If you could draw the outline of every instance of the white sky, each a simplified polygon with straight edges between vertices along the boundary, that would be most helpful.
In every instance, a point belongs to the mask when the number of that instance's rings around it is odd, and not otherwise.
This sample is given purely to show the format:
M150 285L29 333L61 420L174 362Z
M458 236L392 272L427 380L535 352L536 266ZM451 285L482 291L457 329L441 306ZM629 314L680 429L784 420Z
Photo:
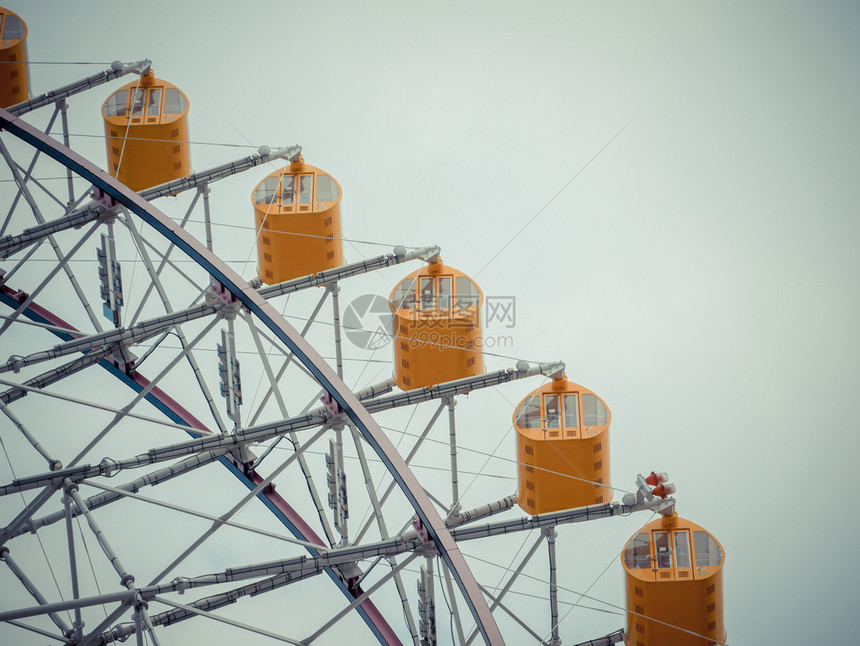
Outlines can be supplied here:
M517 318L512 345L487 360L488 369L508 368L517 358L566 361L568 376L599 393L612 409L612 484L628 489L637 473L665 469L678 487L678 512L712 531L726 548L725 601L728 643L810 644L846 639L858 568L855 458L858 448L858 229L857 203L860 6L850 2L707 2L685 3L484 2L386 3L378 2L128 3L6 2L28 22L30 60L100 62L103 66L32 65L32 88L38 94L122 60L152 59L155 74L180 86L190 98L192 140L222 144L303 145L305 160L332 173L344 188L343 224L347 238L391 244L441 245L445 261L476 277L486 295L516 296ZM637 528L636 521L610 529L608 521L585 529L565 528L566 550L594 551L601 567ZM73 103L72 132L102 135L97 109L108 90ZM251 225L248 196L262 171L230 196L215 219ZM195 146L191 162L199 170L250 152L221 146ZM623 605L622 568L616 562L600 581L598 597ZM562 626L565 644L597 637L585 619ZM349 262L389 250L357 243L346 250ZM72 141L103 165L102 141L78 138ZM231 262L248 258L237 245L215 250ZM514 404L538 384L529 381L506 393ZM582 590L595 578L587 576L566 584ZM370 282L368 289L386 293L390 283ZM606 632L622 625L622 617L611 617Z

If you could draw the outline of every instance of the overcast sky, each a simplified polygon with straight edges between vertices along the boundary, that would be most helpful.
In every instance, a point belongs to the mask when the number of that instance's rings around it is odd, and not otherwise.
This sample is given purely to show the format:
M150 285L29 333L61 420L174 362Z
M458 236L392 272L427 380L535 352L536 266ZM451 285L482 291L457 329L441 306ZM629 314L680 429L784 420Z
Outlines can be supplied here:
M181 87L191 100L191 140L216 144L194 146L191 163L199 170L253 151L226 145L303 145L305 160L332 173L344 189L343 223L348 261L385 252L394 244L442 246L444 261L474 276L487 295L516 297L516 326L503 332L512 339L485 359L489 370L512 366L517 359L566 361L568 377L596 391L612 407L612 484L629 489L637 473L666 470L676 484L679 513L710 530L726 548L725 613L729 644L801 644L846 642L859 570L856 468L858 401L858 175L860 80L860 6L853 2L374 2L124 3L31 1L5 3L28 23L31 61L98 62L98 66L32 65L32 89L38 94L107 66L113 60L152 59L155 73ZM593 552L600 571L646 518L564 531L565 550ZM500 399L473 397L475 435L509 423L514 404L540 383L518 383ZM213 217L221 223L251 224L249 192L269 168L223 199ZM72 102L72 132L103 135L97 110L108 91ZM622 566L615 561L591 593L623 606ZM611 616L604 633L588 633L588 614L561 626L565 643L587 640L624 625L622 616ZM233 241L214 250L248 277L255 273L248 246ZM72 143L104 165L103 142L78 136ZM385 295L402 271L360 284ZM589 574L564 584L582 591L598 576ZM345 302L360 294L345 289Z

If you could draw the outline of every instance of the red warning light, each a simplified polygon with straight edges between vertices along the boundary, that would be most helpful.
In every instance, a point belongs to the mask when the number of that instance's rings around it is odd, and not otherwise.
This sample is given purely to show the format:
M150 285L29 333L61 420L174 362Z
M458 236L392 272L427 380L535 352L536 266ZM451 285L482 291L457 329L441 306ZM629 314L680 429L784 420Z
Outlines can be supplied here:
M654 495L664 499L669 495L676 493L676 488L674 484L670 483L660 483L652 492Z
M656 473L652 471L650 475L645 478L646 483L651 486L656 486L666 482L668 479L668 473L662 472Z

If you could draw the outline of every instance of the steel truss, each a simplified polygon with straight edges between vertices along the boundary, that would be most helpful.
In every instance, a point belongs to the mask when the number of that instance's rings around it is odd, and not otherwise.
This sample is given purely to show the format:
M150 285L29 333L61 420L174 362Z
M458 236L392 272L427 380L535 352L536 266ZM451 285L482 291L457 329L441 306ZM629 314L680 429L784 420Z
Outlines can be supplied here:
M136 194L48 135L59 114L68 144L67 99L77 92L149 67L146 61L131 65L114 64L111 69L0 113L0 128L37 151L28 164L18 163L20 143L3 134L0 149L17 188L0 230L0 257L13 264L3 277L0 299L9 309L0 326L0 407L4 447L15 444L12 479L0 485L0 560L34 604L0 611L0 624L68 644L106 644L133 636L158 644L170 634L165 628L200 616L291 644L324 643L334 629L357 613L381 644L436 644L437 580L449 606L459 643L505 643L492 610L512 615L525 633L542 643L559 644L554 527L648 510L670 514L673 502L643 497L531 517L487 520L515 508L515 495L462 510L456 413L457 397L524 378L554 376L564 371L563 363L528 364L393 395L391 379L353 391L345 385L340 294L343 281L405 262L436 259L440 248L404 249L272 286L246 281L215 255L208 198L213 184L275 159L295 159L301 148L260 149L258 153ZM212 613L244 599L290 590L325 573L347 600L332 604L291 636ZM209 524L152 566L129 556L124 528L100 521L134 505ZM537 541L499 591L478 584L459 549L459 542L540 530ZM506 596L541 544L549 553L550 626L528 626L506 602ZM212 513L148 494L212 472L213 463L221 463L248 491ZM217 571L193 574L192 564L226 529L275 542L297 555L259 562L237 560ZM425 489L409 468L446 410L450 498L446 503ZM431 402L439 403L403 458L372 415ZM58 600L32 552L32 537L49 536L66 543L67 595ZM300 332L293 328L272 303L319 287L322 292ZM325 362L307 340L327 301L331 300L334 370ZM81 437L70 443L38 410L53 404L63 411L97 410L92 420L69 420ZM289 530L289 535L235 520L256 498ZM35 174L45 155L66 168L68 195L55 195ZM119 248L133 255L147 281L136 294L122 293ZM81 249L94 247L95 232L102 233L102 287L79 271ZM161 444L136 434L137 453L113 439L141 425L156 439L182 428L191 438ZM193 191L194 195L181 221L171 220L150 201ZM85 561L95 575L91 552L102 555L101 578L111 590L85 594ZM43 133L16 116L53 103L56 109ZM131 397L91 390L82 395L76 384L104 381L103 374L132 393ZM184 229L203 196L205 244ZM242 381L259 374L262 396L249 405ZM422 562L417 598L404 580L415 562ZM347 522L357 499L367 508L363 522ZM219 338L220 396L211 355ZM206 595L180 603L175 596L210 588ZM161 420L138 411L144 401L158 409ZM111 316L106 324L96 313L99 297ZM322 471L318 452L328 457ZM299 500L295 487L307 489Z

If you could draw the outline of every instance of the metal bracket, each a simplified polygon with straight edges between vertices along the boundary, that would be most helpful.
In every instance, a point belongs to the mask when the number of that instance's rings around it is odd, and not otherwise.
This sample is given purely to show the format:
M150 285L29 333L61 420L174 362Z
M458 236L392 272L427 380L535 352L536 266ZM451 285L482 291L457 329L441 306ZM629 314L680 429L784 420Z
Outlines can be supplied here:
M102 188L94 186L91 194L94 200L95 201L106 209L112 209L117 208L119 204L116 199L104 192Z

